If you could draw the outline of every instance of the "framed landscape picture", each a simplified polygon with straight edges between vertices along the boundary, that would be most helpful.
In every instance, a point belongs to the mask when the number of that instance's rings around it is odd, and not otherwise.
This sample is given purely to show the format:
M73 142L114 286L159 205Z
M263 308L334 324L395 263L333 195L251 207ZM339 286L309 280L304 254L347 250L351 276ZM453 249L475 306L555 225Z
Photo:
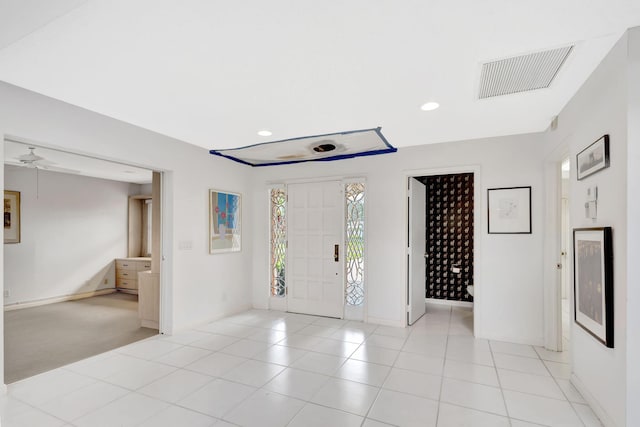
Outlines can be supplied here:
M576 157L577 163L577 179L580 180L610 166L609 151L609 135L604 135L579 153Z
M4 193L4 243L20 243L21 236L20 213L20 192L5 190Z
M508 188L492 188L488 189L488 234L532 234L531 221L531 187L510 187Z
M582 228L574 229L574 315L576 323L598 340L608 347L614 348L613 265L612 240L612 227L601 227L599 228Z
M209 244L210 254L233 252L241 251L241 198L240 194L215 190L211 189L209 193L209 223L210 229Z

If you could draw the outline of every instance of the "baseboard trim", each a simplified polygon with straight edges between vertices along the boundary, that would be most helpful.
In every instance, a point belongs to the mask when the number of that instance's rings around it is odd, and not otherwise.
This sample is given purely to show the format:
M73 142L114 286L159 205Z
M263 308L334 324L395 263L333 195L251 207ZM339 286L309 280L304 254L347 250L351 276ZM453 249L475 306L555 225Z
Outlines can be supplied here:
M4 311L10 311L46 305L54 303L83 299L95 296L110 294L116 292L116 288L109 288L88 292L68 295L37 300L28 302L8 304L4 306Z
M140 322L141 322L141 326L147 328L159 330L159 322L150 320L141 319Z
M450 306L465 307L473 307L473 302L464 301L460 301L441 299L429 298L425 298L425 302L429 304L444 305Z
M368 323L380 325L384 326L401 327L406 327L406 324L401 320L396 320L386 319L369 316L368 316L366 324L367 323Z
M586 387L582 381L577 377L575 373L572 373L571 376L570 381L586 401L605 427L618 427L597 400Z
M520 337L509 336L495 335L480 335L475 338L510 343L528 345L533 346L544 347L544 342L543 338L539 337L540 338L530 340L524 339Z

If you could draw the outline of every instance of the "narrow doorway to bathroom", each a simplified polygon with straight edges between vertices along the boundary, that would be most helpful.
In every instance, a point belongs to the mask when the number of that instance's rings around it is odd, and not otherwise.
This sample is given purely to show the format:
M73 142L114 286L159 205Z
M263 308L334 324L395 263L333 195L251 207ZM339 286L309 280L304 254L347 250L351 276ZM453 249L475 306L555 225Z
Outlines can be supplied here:
M458 173L417 177L415 178L424 183L426 192L425 251L426 264L425 277L425 296L427 303L448 305L452 307L452 315L458 317L469 332L473 333L474 267L474 173Z

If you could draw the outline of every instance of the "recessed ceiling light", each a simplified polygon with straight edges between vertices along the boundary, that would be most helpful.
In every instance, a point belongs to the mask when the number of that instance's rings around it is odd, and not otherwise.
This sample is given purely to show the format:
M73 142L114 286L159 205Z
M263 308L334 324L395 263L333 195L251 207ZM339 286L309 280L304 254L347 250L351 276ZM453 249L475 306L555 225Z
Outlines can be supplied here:
M436 102L430 101L432 102L428 102L422 105L421 108L424 111L431 111L436 109L439 108L440 104Z
M256 133L260 136L265 136L265 137L273 135L272 134L272 132L268 130L261 130Z

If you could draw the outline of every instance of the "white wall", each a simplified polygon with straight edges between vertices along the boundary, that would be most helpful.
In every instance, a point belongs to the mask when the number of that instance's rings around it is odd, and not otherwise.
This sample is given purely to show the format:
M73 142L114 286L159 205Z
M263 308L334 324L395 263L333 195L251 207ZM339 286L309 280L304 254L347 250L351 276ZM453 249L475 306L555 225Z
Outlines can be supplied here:
M208 255L208 188L224 189L246 195L250 195L251 168L209 155L206 150L49 98L0 82L0 128L4 135L32 140L43 144L154 169L166 172L163 205L163 237L164 273L163 284L166 304L163 308L163 318L170 323L164 327L179 329L251 307L250 272L246 267L252 260L250 236L252 224L245 215L252 210L252 197L243 197L243 247L241 252L221 255ZM191 244L191 249L178 249L180 241L185 248Z
M543 341L542 224L542 159L539 147L541 135L529 135L443 144L427 145L401 149L396 153L327 163L323 162L261 168L256 168L256 182L254 194L254 265L253 290L254 306L268 307L268 211L267 182L312 178L341 177L365 177L367 181L367 312L368 319L373 322L404 325L406 317L405 311L406 179L407 174L424 175L428 169L456 168L477 165L480 170L480 196L478 214L480 227L476 244L476 319L479 324L478 334L485 337L540 345ZM487 235L486 196L487 187L532 186L533 210L533 235Z
M17 304L50 298L77 294L115 287L114 258L126 256L127 240L127 209L130 184L126 183L19 167L5 166L5 188L21 192L21 243L5 245L4 272L4 290L10 292L10 296L4 299L4 305Z
M637 425L632 423L626 425L625 414L627 361L626 357L627 293L627 212L625 208L627 201L627 39L625 35L617 44L559 115L558 129L548 133L550 145L547 149L553 149L553 145L568 144L571 156L570 198L571 222L572 228L609 226L613 227L614 275L614 306L615 348L608 349L573 322L571 340L573 363L573 380L606 425L614 426ZM576 181L575 155L604 134L610 134L610 152L611 166L581 181ZM598 185L598 220L592 220L584 218L584 205L587 187Z
M627 76L629 86L627 119L628 123L627 182L627 218L631 219L627 224L627 259L632 261L627 263L627 278L628 282L627 295L627 360L637 362L627 364L627 426L640 425L640 366L638 362L640 358L640 311L638 307L640 303L640 281L635 260L640 259L640 203L640 159L640 28L635 28L628 31L628 44L629 66Z

